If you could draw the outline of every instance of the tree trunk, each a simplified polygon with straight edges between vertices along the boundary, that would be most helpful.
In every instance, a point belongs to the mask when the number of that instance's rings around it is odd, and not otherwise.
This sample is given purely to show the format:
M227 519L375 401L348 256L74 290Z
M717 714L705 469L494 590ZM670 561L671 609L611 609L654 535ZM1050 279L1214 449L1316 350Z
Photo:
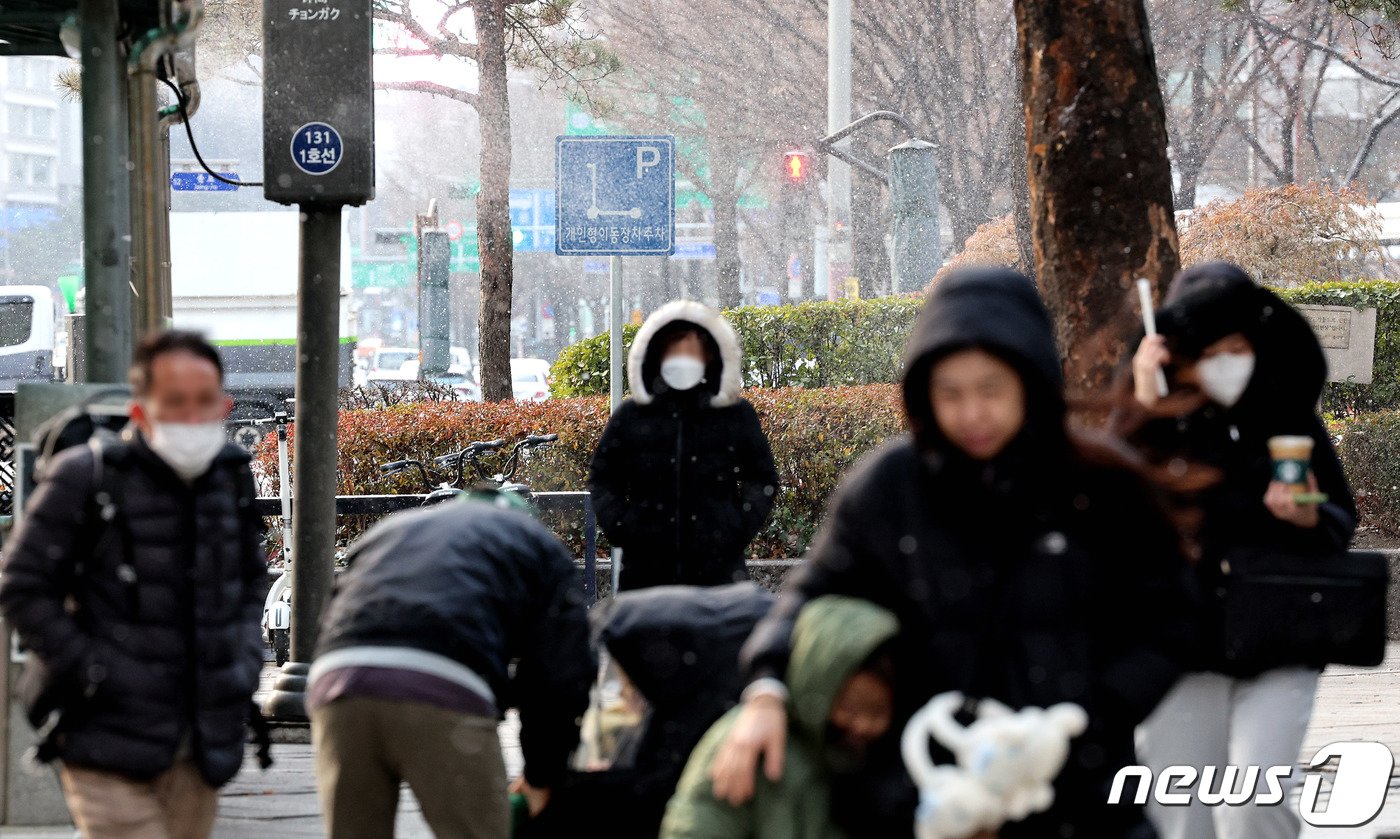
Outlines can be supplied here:
M1199 188L1199 180L1203 165L1203 161L1198 160L1198 155L1194 149L1182 149L1178 155L1178 171L1179 183L1174 199L1174 208L1181 210L1192 210L1195 205Z
M737 169L734 156L721 149L714 149L711 155L710 166L711 183L710 196L714 212L713 235L716 251L717 295L720 308L732 308L740 305L742 301L740 282L741 262L739 251L737 208Z
M481 138L480 169L481 189L476 203L481 273L481 303L479 313L479 362L483 400L490 402L508 400L513 397L509 359L513 285L513 247L509 208L509 188L511 169L511 137L505 47L505 14L501 0L478 0L474 4L478 42L478 110Z
M1104 383L1124 351L1123 340L1136 322L1132 291L1134 279L1145 276L1160 290L1178 269L1178 243L1175 229L1164 110L1146 14L1141 0L1015 0L1026 123L1031 217L1039 284L1052 312L1071 389L1087 391Z
M1034 281L1037 277L1030 203L1029 178L1026 150L1027 127L1024 115L1011 121L1010 140L1012 147L1010 158L1010 185L1013 219L1018 254L1023 272ZM1017 76L1023 75L1024 62L1018 52L1017 57Z

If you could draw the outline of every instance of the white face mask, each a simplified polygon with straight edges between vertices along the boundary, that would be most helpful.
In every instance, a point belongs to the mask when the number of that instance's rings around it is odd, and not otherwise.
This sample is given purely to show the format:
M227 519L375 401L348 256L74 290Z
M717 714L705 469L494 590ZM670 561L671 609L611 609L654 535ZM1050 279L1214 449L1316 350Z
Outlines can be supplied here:
M661 376L666 385L674 390L683 391L693 388L704 380L705 364L701 361L691 356L674 356L664 360L661 365Z
M1253 374L1255 365L1255 356L1251 353L1220 353L1197 363L1197 372L1202 390L1214 401L1227 408L1235 405L1246 390Z
M153 421L146 443L174 472L187 482L192 482L205 473L227 440L223 423L218 421L203 423L166 423Z

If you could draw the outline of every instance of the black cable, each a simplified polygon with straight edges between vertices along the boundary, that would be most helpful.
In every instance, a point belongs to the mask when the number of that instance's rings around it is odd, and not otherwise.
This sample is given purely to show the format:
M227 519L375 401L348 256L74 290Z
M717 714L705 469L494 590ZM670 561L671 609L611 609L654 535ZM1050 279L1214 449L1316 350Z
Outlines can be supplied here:
M204 160L198 149L191 126L184 96L177 86L169 80L162 78L162 82L169 87L174 95L191 148L196 159L205 172L219 182L242 187L260 187L264 185L262 181L241 181L227 178L212 170Z

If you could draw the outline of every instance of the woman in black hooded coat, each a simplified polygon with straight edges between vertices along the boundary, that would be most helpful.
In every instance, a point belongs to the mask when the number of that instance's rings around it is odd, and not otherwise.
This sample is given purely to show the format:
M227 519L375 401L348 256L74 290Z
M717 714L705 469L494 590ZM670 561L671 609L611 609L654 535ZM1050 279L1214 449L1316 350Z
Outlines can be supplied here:
M1187 503L1199 512L1195 568L1205 599L1199 645L1192 648L1186 675L1140 732L1143 761L1157 772L1170 765L1263 767L1296 764L1310 717L1319 670L1304 663L1266 670L1228 655L1225 642L1222 563L1237 549L1317 555L1319 562L1348 548L1356 523L1356 506L1334 449L1316 409L1326 377L1326 360L1308 322L1274 293L1258 285L1239 267L1218 262L1192 266L1175 279L1157 316L1159 336L1142 340L1124 390L1133 389L1133 410L1119 416L1121 428L1150 460L1161 463L1196 464L1213 469L1217 479ZM1255 839L1292 839L1302 828L1293 807L1252 805L1208 807L1197 802L1185 807L1151 807L1151 813L1164 839L1209 839L1244 835ZM1311 467L1315 487L1329 497L1325 504L1303 505L1293 502L1285 484L1274 482L1268 439L1276 435L1307 436L1313 440ZM1157 371L1162 368L1170 385L1170 396L1158 396ZM1295 787L1301 776L1296 770L1284 789Z
M737 804L750 794L761 754L771 775L785 725L781 686L795 617L805 603L826 593L863 597L894 612L902 629L895 643L898 716L902 721L938 693L953 690L998 699L1014 708L1073 702L1087 710L1091 729L1072 743L1051 810L1001 827L999 837L1119 837L1151 835L1140 807L1107 805L1112 778L1119 768L1134 763L1133 730L1168 690L1180 671L1176 658L1193 626L1193 595L1174 529L1152 502L1147 487L1111 447L1071 436L1067 430L1062 374L1050 319L1032 282L1007 269L980 268L957 271L934 288L907 347L904 399L910 433L864 458L841 483L814 546L744 650L752 678L743 713L712 772L717 794ZM853 835L911 835L916 794L892 743L873 752L864 773L834 784L833 815ZM944 380L969 360L999 372L1002 379ZM1009 402L997 393L1004 385L1019 393L1019 422L1007 426L994 416Z
M599 526L614 546L622 549L621 591L671 584L714 586L748 579L744 559L747 546L761 529L773 505L779 482L771 451L753 407L742 396L742 371L739 341L723 315L695 301L674 301L652 313L637 333L627 361L631 395L609 418L590 466L588 483ZM691 379L679 380L667 369L674 360L695 365ZM703 356L703 361L686 359L687 352Z

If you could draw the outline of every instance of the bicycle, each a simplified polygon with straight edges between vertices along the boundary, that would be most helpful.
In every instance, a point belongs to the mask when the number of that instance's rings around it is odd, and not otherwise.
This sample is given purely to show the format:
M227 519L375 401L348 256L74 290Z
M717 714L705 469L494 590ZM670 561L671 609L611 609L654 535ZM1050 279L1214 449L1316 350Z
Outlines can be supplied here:
M416 469L427 491L421 506L430 506L454 499L466 493L467 469L469 464L476 481L490 483L503 492L512 492L528 499L531 494L528 485L514 481L514 477L524 456L528 451L557 441L558 434L531 435L524 438L513 447L496 473L487 475L481 459L486 453L500 451L506 444L506 440L480 441L471 443L463 449L432 458L432 463L439 470L449 470L447 476L435 483L432 470L422 461L414 459L394 461L380 465L381 477L388 477Z

